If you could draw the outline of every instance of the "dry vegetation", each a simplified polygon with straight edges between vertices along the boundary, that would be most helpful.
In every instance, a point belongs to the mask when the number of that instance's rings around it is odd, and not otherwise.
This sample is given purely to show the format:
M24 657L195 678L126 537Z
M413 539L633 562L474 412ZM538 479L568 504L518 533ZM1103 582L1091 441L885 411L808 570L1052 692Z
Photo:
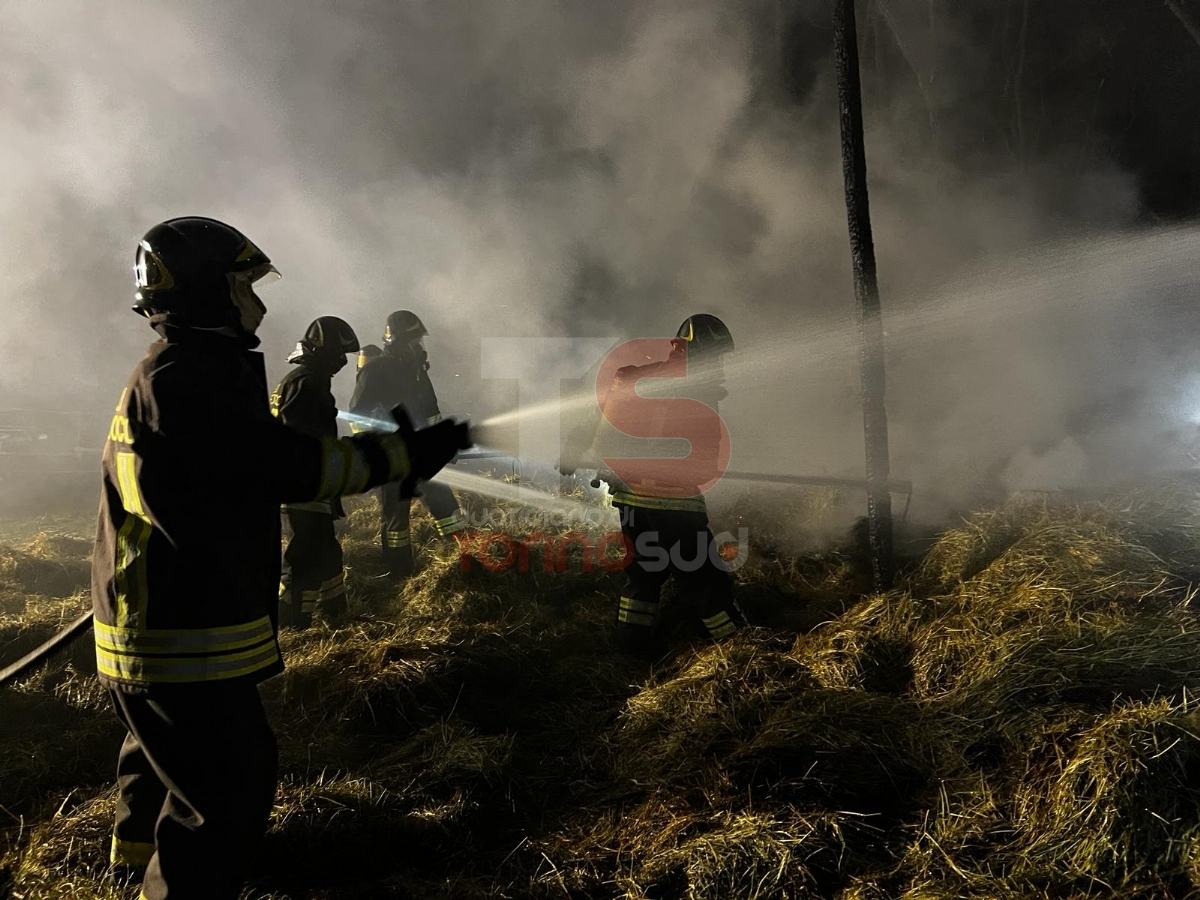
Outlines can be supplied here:
M531 572L461 571L453 549L437 539L427 518L416 521L424 570L399 593L376 575L372 506L353 511L346 540L354 620L284 636L290 670L264 688L281 739L282 780L273 823L249 897L282 898L775 898L885 899L1200 898L1200 635L1192 585L1200 568L1200 484L1184 480L1080 504L1040 495L973 517L907 566L902 585L886 596L868 596L851 553L795 558L762 541L738 576L740 597L760 626L715 647L679 628L668 661L653 670L619 660L608 641L618 583L602 570L584 575L576 554L564 574L546 574L535 551ZM105 862L118 731L91 674L86 639L67 657L0 696L0 897L135 897L110 879ZM88 539L46 532L0 549L0 660L14 659L85 607Z

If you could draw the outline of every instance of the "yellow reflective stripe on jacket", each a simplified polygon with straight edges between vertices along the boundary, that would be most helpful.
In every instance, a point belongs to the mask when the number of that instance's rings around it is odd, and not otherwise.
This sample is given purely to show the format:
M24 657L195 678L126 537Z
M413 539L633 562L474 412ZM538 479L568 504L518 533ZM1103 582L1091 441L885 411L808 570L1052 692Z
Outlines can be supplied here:
M137 683L178 683L222 680L252 673L280 661L271 620L265 616L260 619L238 625L204 629L154 629L124 628L95 621L97 667L100 675Z
M707 513L704 497L670 498L643 497L630 492L619 491L612 494L612 503L642 508Z
M433 425L439 422L443 419L443 415L439 413L432 416L428 417L427 422L428 425Z
M323 457L321 478L316 499L323 499L364 492L371 479L370 467L364 453L350 441L330 438L322 438ZM407 453L401 440L384 440L379 443L388 459L390 480L406 476L409 470ZM397 475L395 470L397 451L404 464L403 472Z
M127 451L118 451L114 456L118 490L127 515L117 534L115 567L116 607L115 612L119 625L143 622L148 594L147 549L152 530L138 484L135 453Z
M353 449L350 444L331 438L322 438L322 472L317 498L329 498L340 495L345 482Z
M151 654L140 651L116 652L98 643L96 649L98 671L103 676L142 684L204 682L229 679L247 675L276 664L280 661L278 648L272 632L268 640L244 650L217 651L195 655L165 655Z
M384 440L381 444L388 459L390 480L402 480L408 477L412 470L409 456L406 445L401 439Z
M149 589L147 571L147 549L152 527L147 520L128 514L117 535L116 545L115 586L115 612L118 624L123 625L138 624L144 620Z
M239 625L213 628L180 629L150 629L117 627L97 621L94 625L97 646L116 653L164 654L219 653L241 649L273 638L274 631L269 617L264 616L259 619Z
M353 446L344 489L341 493L354 494L363 492L370 480L371 472L365 454Z
M125 510L133 515L145 518L146 513L137 480L136 463L136 455L132 452L119 450L116 454L116 466L118 482L118 487Z

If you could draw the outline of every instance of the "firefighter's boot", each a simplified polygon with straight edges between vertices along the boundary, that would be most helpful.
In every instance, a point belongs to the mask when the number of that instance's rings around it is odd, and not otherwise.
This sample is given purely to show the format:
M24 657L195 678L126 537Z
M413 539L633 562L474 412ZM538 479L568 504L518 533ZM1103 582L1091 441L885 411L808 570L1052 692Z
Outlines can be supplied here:
M409 532L384 532L383 541L382 561L388 577L395 583L400 584L415 573L415 561Z
M623 596L621 596L617 621L614 633L614 643L621 654L629 658L647 662L657 661L665 655L665 641L658 625L658 604Z

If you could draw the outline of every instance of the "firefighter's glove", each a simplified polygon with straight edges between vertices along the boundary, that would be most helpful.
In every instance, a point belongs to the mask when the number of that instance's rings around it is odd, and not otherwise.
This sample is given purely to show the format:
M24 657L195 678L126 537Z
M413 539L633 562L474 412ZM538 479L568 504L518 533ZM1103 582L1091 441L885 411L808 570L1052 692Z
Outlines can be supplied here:
M469 449L473 445L467 424L445 419L419 431L415 430L403 406L394 408L392 414L398 425L398 432L407 446L413 477L422 480L430 480L461 450Z

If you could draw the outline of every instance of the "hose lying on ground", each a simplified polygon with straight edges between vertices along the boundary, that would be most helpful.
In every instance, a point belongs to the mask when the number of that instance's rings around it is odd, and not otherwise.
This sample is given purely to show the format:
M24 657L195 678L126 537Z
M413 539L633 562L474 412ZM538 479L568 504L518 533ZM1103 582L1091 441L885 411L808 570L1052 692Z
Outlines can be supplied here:
M12 664L0 671L0 688L19 677L37 665L48 660L54 655L67 647L76 639L91 629L93 614L90 610L48 640Z

